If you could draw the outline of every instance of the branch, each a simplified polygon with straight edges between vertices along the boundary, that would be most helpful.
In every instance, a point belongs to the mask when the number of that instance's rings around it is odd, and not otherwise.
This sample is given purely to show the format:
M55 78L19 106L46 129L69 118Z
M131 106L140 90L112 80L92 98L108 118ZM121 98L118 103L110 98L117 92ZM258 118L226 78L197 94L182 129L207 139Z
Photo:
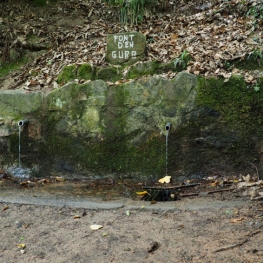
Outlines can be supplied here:
M223 247L220 248L214 251L214 253L217 252L223 251L237 247L242 245L248 241L248 239L246 239L241 242L236 244Z

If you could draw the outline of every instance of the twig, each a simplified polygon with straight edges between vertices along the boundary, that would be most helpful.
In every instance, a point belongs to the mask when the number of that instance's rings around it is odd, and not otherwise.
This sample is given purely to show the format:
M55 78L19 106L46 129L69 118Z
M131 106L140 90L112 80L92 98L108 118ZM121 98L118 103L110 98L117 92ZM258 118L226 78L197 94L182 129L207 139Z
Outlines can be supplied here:
M198 193L191 193L187 194L180 194L177 196L182 197L186 197L197 196L200 194Z
M234 248L240 246L249 241L249 238L251 238L253 236L262 232L262 230L258 230L263 226L263 224L259 227L258 228L258 229L253 232L252 232L247 235L246 235L248 238L243 240L242 242L236 244L223 247L220 248L214 251L215 252L213 253L218 252Z
M166 186L168 187L164 186L158 187L147 186L143 186L142 189L146 189L159 190L173 190L177 189L184 188L192 187L200 185L200 183L197 183L193 184L186 185L174 186Z
M236 244L223 247L220 248L214 251L214 253L217 252L223 251L237 247L242 245L248 241L248 239L246 239L241 242Z
M225 189L220 189L207 192L190 193L188 194L179 194L179 197L184 197L199 196L197 195L203 196L207 196L205 195L221 192L235 190L235 188L229 188Z
M257 177L257 181L259 181L259 175L257 167L252 163L251 162L247 162L250 164L256 169Z
M251 237L257 234L262 232L262 230L257 230L247 235L249 237Z

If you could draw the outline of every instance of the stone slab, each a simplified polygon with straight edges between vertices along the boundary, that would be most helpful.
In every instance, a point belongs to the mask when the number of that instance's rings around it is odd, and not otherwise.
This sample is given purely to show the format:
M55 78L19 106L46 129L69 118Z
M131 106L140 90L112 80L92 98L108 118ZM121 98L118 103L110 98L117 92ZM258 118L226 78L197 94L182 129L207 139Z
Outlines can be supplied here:
M133 64L138 61L143 59L145 56L146 38L143 34L136 32L129 32L125 33L111 34L107 36L107 50L106 59L110 64L119 65L124 64L129 65Z

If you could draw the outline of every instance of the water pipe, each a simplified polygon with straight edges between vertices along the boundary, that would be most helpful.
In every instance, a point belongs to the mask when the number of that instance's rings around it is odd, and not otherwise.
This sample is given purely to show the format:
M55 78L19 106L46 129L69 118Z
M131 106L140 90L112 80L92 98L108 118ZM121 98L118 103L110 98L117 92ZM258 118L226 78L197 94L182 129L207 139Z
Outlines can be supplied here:
M20 127L28 124L29 122L29 120L27 119L22 120L18 121L18 126L20 126Z
M167 131L169 131L171 127L171 123L169 121L167 124L166 122L165 129Z

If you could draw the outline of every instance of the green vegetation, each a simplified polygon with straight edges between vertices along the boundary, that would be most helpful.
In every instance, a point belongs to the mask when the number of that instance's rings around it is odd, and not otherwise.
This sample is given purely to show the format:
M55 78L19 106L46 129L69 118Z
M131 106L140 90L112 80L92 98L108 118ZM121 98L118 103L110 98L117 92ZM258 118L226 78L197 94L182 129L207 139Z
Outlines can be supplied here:
M259 49L255 49L255 50L251 52L242 59L235 60L229 61L225 61L223 62L225 70L230 70L235 67L239 69L250 70L258 70L263 69L263 54L262 50Z
M181 71L182 70L185 70L187 67L188 63L191 59L191 57L189 53L188 54L187 50L184 50L180 56L180 57L176 59L174 63L175 67L179 67Z
M96 69L96 67L92 68L90 64L85 64L87 63L83 64L79 67L78 72L78 79L93 80L95 79Z
M15 62L7 63L5 63L1 64L0 62L0 77L6 76L8 74L17 70L23 65L29 62L28 61L28 60L24 58L24 59L19 60Z
M248 55L247 60L251 59L252 60L257 61L259 66L263 66L263 56L262 51L263 50L257 49L255 50Z
M129 79L133 79L138 78L145 75L152 75L156 74L158 70L160 67L161 63L157 61L152 61L154 62L139 63L130 67L127 73L126 78Z
M58 77L58 83L62 85L66 84L69 81L75 79L84 80L96 80L100 79L104 81L108 81L115 82L124 78L129 79L135 79L147 75L161 74L170 71L176 72L182 70L180 65L175 66L174 62L167 63L163 64L158 61L153 61L149 62L142 62L135 65L130 66L125 77L123 73L126 68L122 67L117 68L112 66L110 67L102 68L96 67L92 68L90 64L83 64L78 68L73 65L64 67L62 71Z
M112 5L117 6L120 8L120 19L121 23L134 25L139 23L143 21L143 17L145 13L145 9L151 9L158 5L156 0L107 0L105 1Z
M64 67L62 71L59 75L57 80L59 84L65 84L71 80L73 80L77 78L77 67L75 65L72 65Z
M93 87L89 84L90 89L85 86L73 85L66 90L58 90L54 93L54 97L50 93L50 101L54 101L58 96L63 101L67 101L63 109L55 111L50 111L47 119L43 128L46 135L46 148L39 150L47 156L52 156L52 158L65 159L75 164L79 164L85 169L102 173L107 172L117 172L121 173L134 172L142 172L145 174L151 174L162 173L165 169L165 158L162 156L164 144L158 134L150 136L147 140L136 144L131 144L130 142L136 134L141 134L140 130L128 135L124 132L127 125L127 117L129 113L129 109L125 106L129 92L121 85L111 87L108 98L113 106L106 111L100 111L102 123L97 125L102 125L107 127L107 133L102 133L97 137L88 135L84 132L77 134L67 133L67 127L73 122L77 121L81 124L82 116L90 109L85 101L78 101L77 97L84 96L82 95ZM72 99L72 106L66 98L68 97ZM85 123L88 129L91 126L87 123Z
M222 120L228 123L228 125L244 134L252 134L259 133L256 135L263 136L257 126L262 124L263 100L263 80L260 78L257 84L249 87L242 77L238 76L232 76L228 82L224 82L224 78L212 78L206 80L202 79L198 89L197 104L213 109L219 112Z
M169 72L170 71L174 72L178 72L182 70L180 66L177 65L175 66L174 62L166 63L161 63L158 61L149 61L151 62L137 63L137 64L130 67L125 77L128 79L135 79L146 75L150 75L152 76L156 74L160 74Z
M253 24L255 28L257 28L261 27L263 16L263 2L262 0L260 1L255 1L255 2L249 9L247 13L247 16L251 16L255 19L254 20Z
M250 7L247 13L247 16L253 16L254 18L261 19L263 18L263 1L261 0L262 1L255 2L255 4Z
M122 72L120 68L120 70L115 67L106 67L108 68L103 68L99 70L98 71L97 75L97 79L101 79L101 80L114 82L121 79L122 77Z

